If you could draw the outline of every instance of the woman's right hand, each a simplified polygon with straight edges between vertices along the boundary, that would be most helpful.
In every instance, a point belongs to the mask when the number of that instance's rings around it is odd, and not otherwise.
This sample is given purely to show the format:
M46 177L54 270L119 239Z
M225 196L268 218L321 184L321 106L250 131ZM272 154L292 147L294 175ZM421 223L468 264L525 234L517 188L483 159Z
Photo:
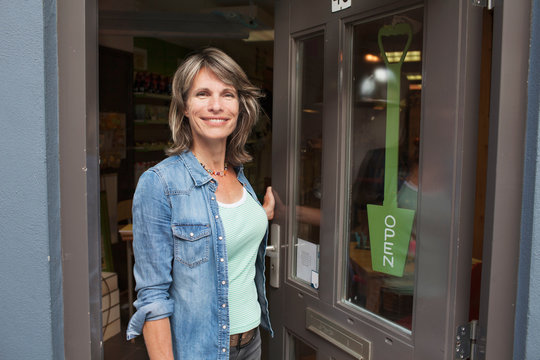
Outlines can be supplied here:
M272 190L271 186L269 186L266 191L263 202L262 206L266 213L269 221L273 219L274 217L275 199Z

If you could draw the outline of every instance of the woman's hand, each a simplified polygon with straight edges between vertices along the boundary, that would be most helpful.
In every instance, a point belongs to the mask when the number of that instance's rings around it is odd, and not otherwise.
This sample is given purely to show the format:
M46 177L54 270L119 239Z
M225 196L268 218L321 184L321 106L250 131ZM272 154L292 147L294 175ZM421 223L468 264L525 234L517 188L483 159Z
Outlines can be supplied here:
M274 196L272 190L273 189L269 186L266 191L263 201L263 205L262 206L266 213L269 221L273 219L274 217L274 213L275 201Z

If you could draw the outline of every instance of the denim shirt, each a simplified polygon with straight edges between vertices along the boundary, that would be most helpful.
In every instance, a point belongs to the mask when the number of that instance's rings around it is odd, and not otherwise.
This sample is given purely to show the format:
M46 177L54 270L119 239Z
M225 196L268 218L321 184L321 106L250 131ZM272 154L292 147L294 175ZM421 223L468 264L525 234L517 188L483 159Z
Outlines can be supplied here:
M201 166L191 152L187 151L179 155L170 157L148 170L140 177L133 201L133 248L135 256L134 274L136 282L137 299L134 303L137 310L129 322L127 333L128 340L140 335L145 321L170 317L174 359L229 359L228 266L224 231L215 194L217 183ZM268 234L267 230L257 253L255 279L261 311L261 326L273 334L270 324L267 299L265 292L264 259ZM238 179L256 201L254 191L244 175L242 166L236 169Z

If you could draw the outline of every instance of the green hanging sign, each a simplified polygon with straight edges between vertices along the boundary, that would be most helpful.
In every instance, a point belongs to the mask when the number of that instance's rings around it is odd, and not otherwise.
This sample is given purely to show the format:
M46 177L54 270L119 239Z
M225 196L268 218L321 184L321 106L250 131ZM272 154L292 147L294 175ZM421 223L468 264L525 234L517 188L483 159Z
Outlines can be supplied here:
M384 183L384 196L383 205L367 204L368 219L371 248L372 266L373 270L399 277L403 276L415 212L409 209L401 209L397 207L398 161L400 85L401 68L412 39L412 31L409 24L403 23L383 26L378 33L378 44L388 72L387 89L387 104L385 162ZM389 63L382 41L383 36L393 36L404 35L409 37L398 63Z

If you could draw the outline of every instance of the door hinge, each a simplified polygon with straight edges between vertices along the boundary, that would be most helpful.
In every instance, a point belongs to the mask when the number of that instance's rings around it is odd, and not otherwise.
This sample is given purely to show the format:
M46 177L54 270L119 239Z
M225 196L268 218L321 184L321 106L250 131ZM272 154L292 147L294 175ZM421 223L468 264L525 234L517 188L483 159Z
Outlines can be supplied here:
M489 10L493 9L494 7L494 0L471 0L472 4L472 5L480 7L485 7Z
M477 360L477 345L478 323L477 319L472 321L465 325L459 325L456 332L455 355L455 359L463 360L467 359L472 360Z

